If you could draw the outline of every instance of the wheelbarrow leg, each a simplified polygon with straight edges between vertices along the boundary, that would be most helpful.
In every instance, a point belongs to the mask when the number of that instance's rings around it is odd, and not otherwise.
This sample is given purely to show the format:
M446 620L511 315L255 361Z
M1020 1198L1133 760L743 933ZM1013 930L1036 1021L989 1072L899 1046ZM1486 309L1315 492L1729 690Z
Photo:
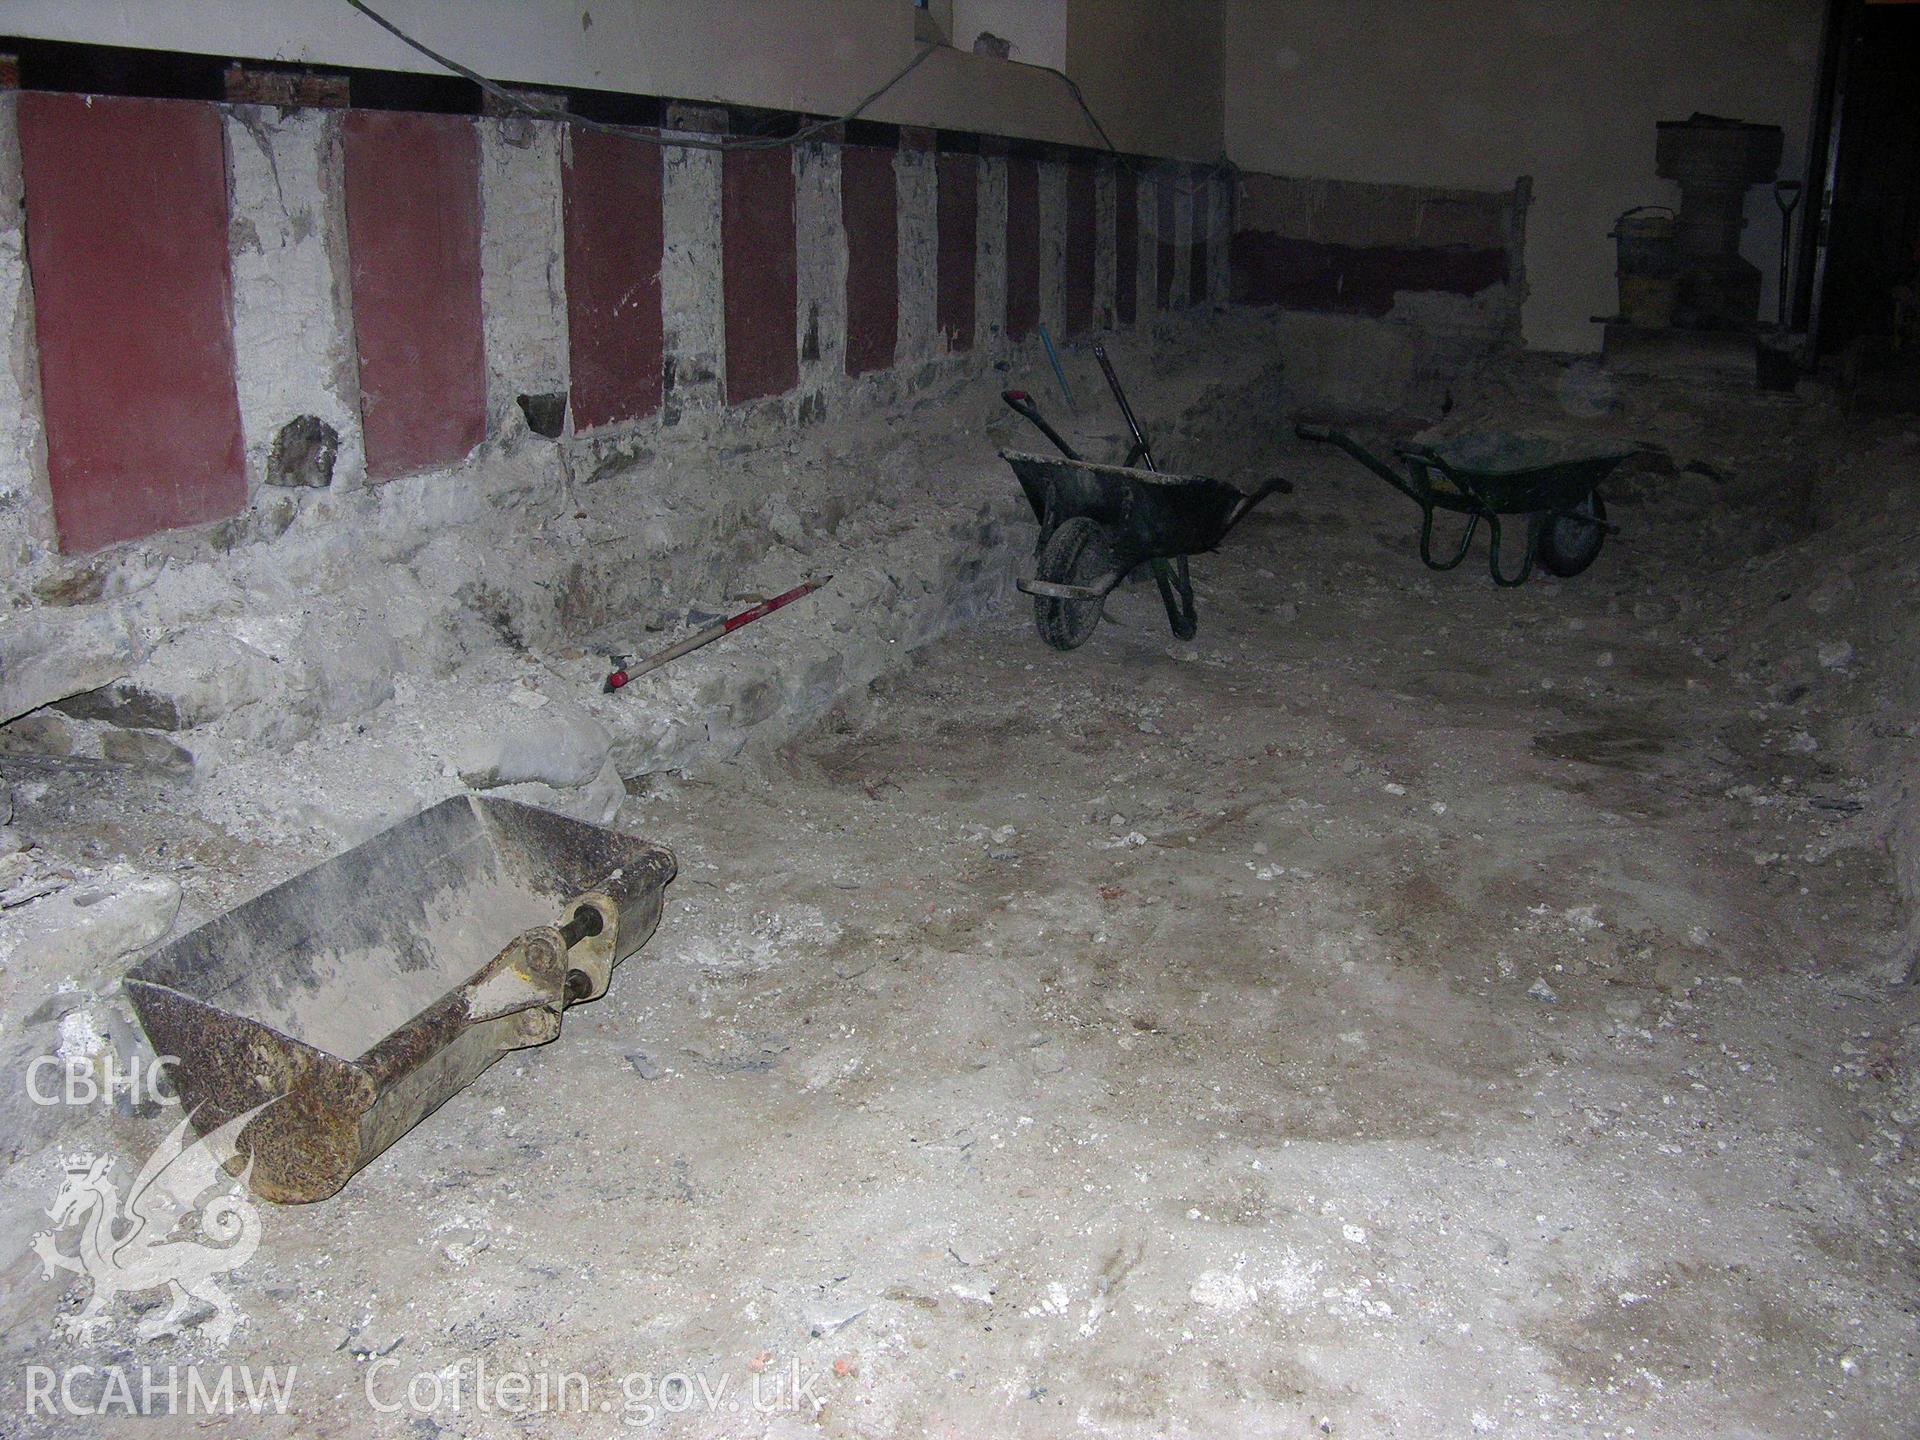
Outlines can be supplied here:
M1470 547L1482 516L1479 512L1472 513L1458 546L1448 559L1436 561L1433 557L1432 546L1435 506L1425 505L1423 509L1423 521L1420 542L1420 555L1426 566L1437 571L1446 571L1457 567L1464 559ZM1488 515L1496 540L1497 547L1498 522Z
M1197 621L1187 557L1181 556L1174 560L1156 559L1151 562L1151 568L1175 638L1184 641L1191 640L1197 632Z
M1541 516L1528 516L1523 560L1516 574L1511 577L1503 575L1500 562L1501 526L1497 515L1487 516L1490 532L1489 570L1496 585L1505 588L1515 588L1526 583L1534 566L1541 528Z

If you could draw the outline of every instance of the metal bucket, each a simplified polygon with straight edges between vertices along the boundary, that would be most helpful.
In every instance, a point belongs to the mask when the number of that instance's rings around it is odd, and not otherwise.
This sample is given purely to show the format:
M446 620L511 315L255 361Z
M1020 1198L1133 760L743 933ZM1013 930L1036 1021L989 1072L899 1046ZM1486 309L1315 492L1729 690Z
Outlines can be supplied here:
M1619 278L1619 307L1621 319L1637 328L1671 328L1678 307L1680 283L1676 277L1621 274Z
M1678 220L1668 207L1644 206L1621 214L1609 236L1617 241L1617 276L1619 284L1619 314L1627 323L1644 328L1664 328L1671 325L1677 303L1680 271L1676 234Z
M323 1199L506 1052L555 1039L566 1006L604 994L613 968L652 936L676 865L672 852L618 832L498 798L453 797L218 917L133 967L123 984L156 1052L175 1057L174 1083L201 1134L264 1104L240 1136L253 1192L280 1203Z
M1678 253L1676 247L1677 219L1671 208L1662 206L1642 206L1625 212L1618 217L1610 237L1617 240L1618 272L1624 274L1671 275L1678 273Z

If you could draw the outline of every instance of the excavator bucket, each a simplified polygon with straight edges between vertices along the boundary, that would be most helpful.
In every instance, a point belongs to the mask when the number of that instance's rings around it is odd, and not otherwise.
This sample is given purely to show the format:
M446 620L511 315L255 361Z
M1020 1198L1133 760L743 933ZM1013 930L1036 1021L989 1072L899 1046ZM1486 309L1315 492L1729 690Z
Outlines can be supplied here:
M240 1137L253 1192L278 1203L322 1200L506 1052L556 1038L566 1006L604 994L614 967L652 936L677 865L670 851L618 832L502 799L452 797L216 918L134 966L123 984L157 1054L174 1057L173 1083L202 1135L265 1103Z

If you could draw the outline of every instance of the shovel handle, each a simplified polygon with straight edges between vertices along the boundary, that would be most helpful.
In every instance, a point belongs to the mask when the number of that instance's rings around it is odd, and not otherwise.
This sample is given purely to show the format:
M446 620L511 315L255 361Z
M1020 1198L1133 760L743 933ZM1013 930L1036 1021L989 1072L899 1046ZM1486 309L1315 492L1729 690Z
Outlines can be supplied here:
M1081 457L1055 429L1044 418L1030 395L1024 390L1003 390L1001 397L1004 403L1040 430L1062 453L1069 460L1078 461Z
M1130 433L1133 442L1127 464L1143 463L1148 471L1158 471L1146 438L1137 420L1120 381L1103 344L1097 343L1093 347L1093 353L1102 371Z

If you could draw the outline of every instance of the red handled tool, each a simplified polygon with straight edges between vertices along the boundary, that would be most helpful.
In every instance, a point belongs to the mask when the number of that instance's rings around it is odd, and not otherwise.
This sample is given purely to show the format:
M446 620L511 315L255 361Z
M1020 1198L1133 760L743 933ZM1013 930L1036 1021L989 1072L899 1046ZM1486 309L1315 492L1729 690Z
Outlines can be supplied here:
M833 579L830 575L803 584L785 593L762 602L702 630L685 640L663 650L635 665L628 665L626 656L612 656L615 667L604 683L603 691L609 693L619 690L631 681L774 612L822 587Z

